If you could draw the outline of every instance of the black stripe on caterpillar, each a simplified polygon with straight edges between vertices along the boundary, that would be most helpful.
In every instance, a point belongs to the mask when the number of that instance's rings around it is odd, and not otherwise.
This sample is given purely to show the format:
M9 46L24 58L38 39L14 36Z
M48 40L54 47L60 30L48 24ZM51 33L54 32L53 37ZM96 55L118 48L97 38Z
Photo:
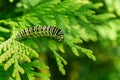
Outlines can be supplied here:
M63 41L64 39L64 35L62 31L60 31L62 30L56 27L50 26L36 26L34 27L27 28L23 30L18 33L15 39L20 40L26 38L40 37L49 37L57 39L59 41Z

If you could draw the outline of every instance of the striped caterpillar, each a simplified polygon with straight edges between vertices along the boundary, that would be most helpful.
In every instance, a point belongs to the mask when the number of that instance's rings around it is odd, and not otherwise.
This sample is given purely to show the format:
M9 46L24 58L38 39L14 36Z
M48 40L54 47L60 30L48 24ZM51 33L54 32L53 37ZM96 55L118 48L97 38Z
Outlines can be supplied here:
M64 35L62 31L60 31L62 30L56 27L50 26L37 26L33 27L27 28L21 31L17 34L16 39L19 40L26 38L30 38L31 36L31 38L36 37L49 37L57 39L59 41L63 41L64 39Z

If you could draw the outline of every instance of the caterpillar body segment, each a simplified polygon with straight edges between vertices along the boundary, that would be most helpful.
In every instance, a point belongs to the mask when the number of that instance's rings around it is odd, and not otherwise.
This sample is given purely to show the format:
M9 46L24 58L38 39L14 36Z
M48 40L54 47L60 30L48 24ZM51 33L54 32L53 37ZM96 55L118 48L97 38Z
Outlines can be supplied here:
M48 37L57 39L59 41L63 41L64 39L64 35L62 31L60 31L62 30L56 27L50 26L36 26L34 27L27 28L21 31L17 34L16 39L19 40L26 38L40 37Z

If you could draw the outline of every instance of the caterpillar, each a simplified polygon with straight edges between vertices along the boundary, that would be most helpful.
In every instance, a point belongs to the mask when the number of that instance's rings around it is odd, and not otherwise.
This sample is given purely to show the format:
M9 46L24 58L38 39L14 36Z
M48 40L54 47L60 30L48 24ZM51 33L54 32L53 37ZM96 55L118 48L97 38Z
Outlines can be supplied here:
M24 29L17 34L15 39L20 40L26 38L40 37L49 37L57 39L59 41L63 41L64 39L64 35L62 31L60 31L62 30L56 27L50 26L35 26L33 27L32 27Z

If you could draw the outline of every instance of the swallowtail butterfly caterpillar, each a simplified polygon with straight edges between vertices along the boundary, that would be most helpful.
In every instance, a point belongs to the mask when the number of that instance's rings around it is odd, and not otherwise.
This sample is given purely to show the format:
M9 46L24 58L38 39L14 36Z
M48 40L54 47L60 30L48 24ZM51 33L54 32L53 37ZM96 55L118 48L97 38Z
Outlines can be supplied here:
M49 37L57 39L59 41L63 41L64 39L64 35L62 31L60 31L62 30L56 27L50 26L36 26L34 27L27 28L21 31L17 34L16 39L19 40L26 38L40 37Z

